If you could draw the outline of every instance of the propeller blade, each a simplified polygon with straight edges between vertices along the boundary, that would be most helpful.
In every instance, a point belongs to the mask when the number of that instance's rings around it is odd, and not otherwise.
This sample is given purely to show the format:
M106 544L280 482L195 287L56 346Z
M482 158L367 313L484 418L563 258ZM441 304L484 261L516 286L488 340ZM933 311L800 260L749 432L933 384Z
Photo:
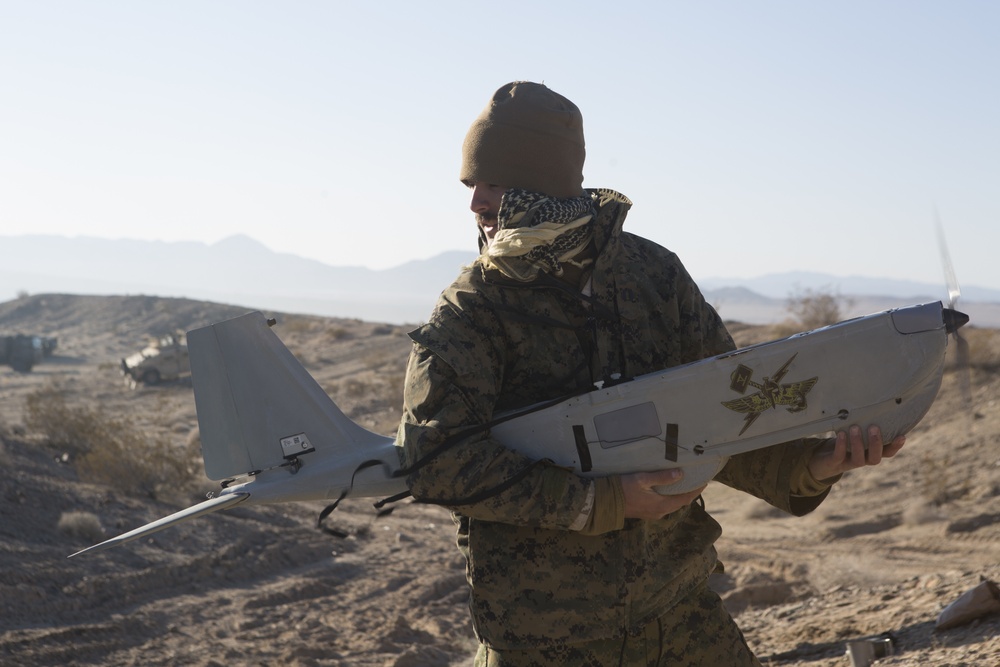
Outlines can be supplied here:
M955 309L961 294L960 288L945 238L943 224L936 206L934 211L939 247L948 295L948 305L943 311L943 315L946 332L954 337L956 345L956 356L954 364L957 373L960 390L966 405L971 405L972 400L971 391L971 367L968 342L958 330L970 320L969 316Z
M934 212L938 238L939 250L941 254L942 264L944 272L945 282L949 297L948 304L948 308L953 309L957 303L961 293L960 287L948 249L940 216L935 206Z
M956 331L954 335L956 343L956 349L955 366L960 395L962 396L965 404L970 410L973 403L971 375L972 371L968 340Z

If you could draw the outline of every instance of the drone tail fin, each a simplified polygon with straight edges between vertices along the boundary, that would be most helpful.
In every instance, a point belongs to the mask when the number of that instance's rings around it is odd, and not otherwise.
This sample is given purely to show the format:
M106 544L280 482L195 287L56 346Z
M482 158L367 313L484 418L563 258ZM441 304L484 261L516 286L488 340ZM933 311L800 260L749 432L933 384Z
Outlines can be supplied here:
M405 482L397 473L401 463L393 439L368 431L345 415L269 327L275 323L256 311L235 318L190 331L187 336L205 472L211 480L224 480L221 495L72 555L105 549L196 517L244 503L248 505L317 500L338 500L348 496L394 498L406 491Z

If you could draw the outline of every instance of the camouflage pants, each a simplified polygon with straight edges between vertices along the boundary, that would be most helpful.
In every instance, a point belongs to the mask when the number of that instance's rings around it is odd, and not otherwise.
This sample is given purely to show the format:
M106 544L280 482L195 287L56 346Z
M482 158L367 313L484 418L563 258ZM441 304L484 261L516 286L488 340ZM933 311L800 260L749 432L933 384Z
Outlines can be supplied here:
M497 650L480 645L473 667L551 667L560 665L581 667L762 667L747 645L741 632L716 594L703 585L667 614L647 625L641 634L623 639L601 640L529 650Z

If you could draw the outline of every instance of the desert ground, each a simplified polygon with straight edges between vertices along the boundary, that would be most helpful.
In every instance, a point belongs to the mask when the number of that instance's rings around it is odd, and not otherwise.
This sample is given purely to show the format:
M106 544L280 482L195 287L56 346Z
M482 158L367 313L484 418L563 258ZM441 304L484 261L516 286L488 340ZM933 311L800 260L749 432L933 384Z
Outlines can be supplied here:
M452 518L441 508L401 501L390 515L378 516L370 501L348 499L317 528L322 502L239 508L203 517L110 550L66 559L77 550L193 504L218 487L199 470L197 417L189 379L133 388L124 383L117 362L157 334L188 330L247 312L253 308L143 296L30 295L0 305L0 334L20 332L59 337L55 354L26 374L0 365L0 666L166 665L255 665L396 667L469 666L476 646L468 615L464 564L454 546ZM713 483L705 493L706 505L725 527L718 549L727 571L713 580L764 665L816 667L848 666L847 641L891 633L896 653L876 665L1000 666L1000 614L988 614L950 630L935 631L937 614L984 579L1000 582L1000 330L965 327L971 354L967 368L949 362L939 398L900 454L880 467L848 473L817 512L799 519L781 515L760 502ZM397 422L408 342L405 326L267 312L279 321L274 330L346 413L370 430L391 435ZM99 417L144 440L166 446L189 470L179 476L161 475L134 489L138 475L80 468L86 448L49 433L61 414L55 402L28 417L30 397L60 395L63 407ZM779 329L730 325L741 346L781 336Z

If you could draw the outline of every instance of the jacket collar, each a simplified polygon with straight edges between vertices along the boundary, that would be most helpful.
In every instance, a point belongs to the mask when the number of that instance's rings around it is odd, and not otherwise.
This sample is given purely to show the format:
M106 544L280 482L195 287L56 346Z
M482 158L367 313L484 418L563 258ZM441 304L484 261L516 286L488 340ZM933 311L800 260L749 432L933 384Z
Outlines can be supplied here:
M598 213L593 220L595 238L599 255L610 239L618 236L621 232L628 212L632 205L631 200L619 192L610 189L599 188L586 190L594 198Z

